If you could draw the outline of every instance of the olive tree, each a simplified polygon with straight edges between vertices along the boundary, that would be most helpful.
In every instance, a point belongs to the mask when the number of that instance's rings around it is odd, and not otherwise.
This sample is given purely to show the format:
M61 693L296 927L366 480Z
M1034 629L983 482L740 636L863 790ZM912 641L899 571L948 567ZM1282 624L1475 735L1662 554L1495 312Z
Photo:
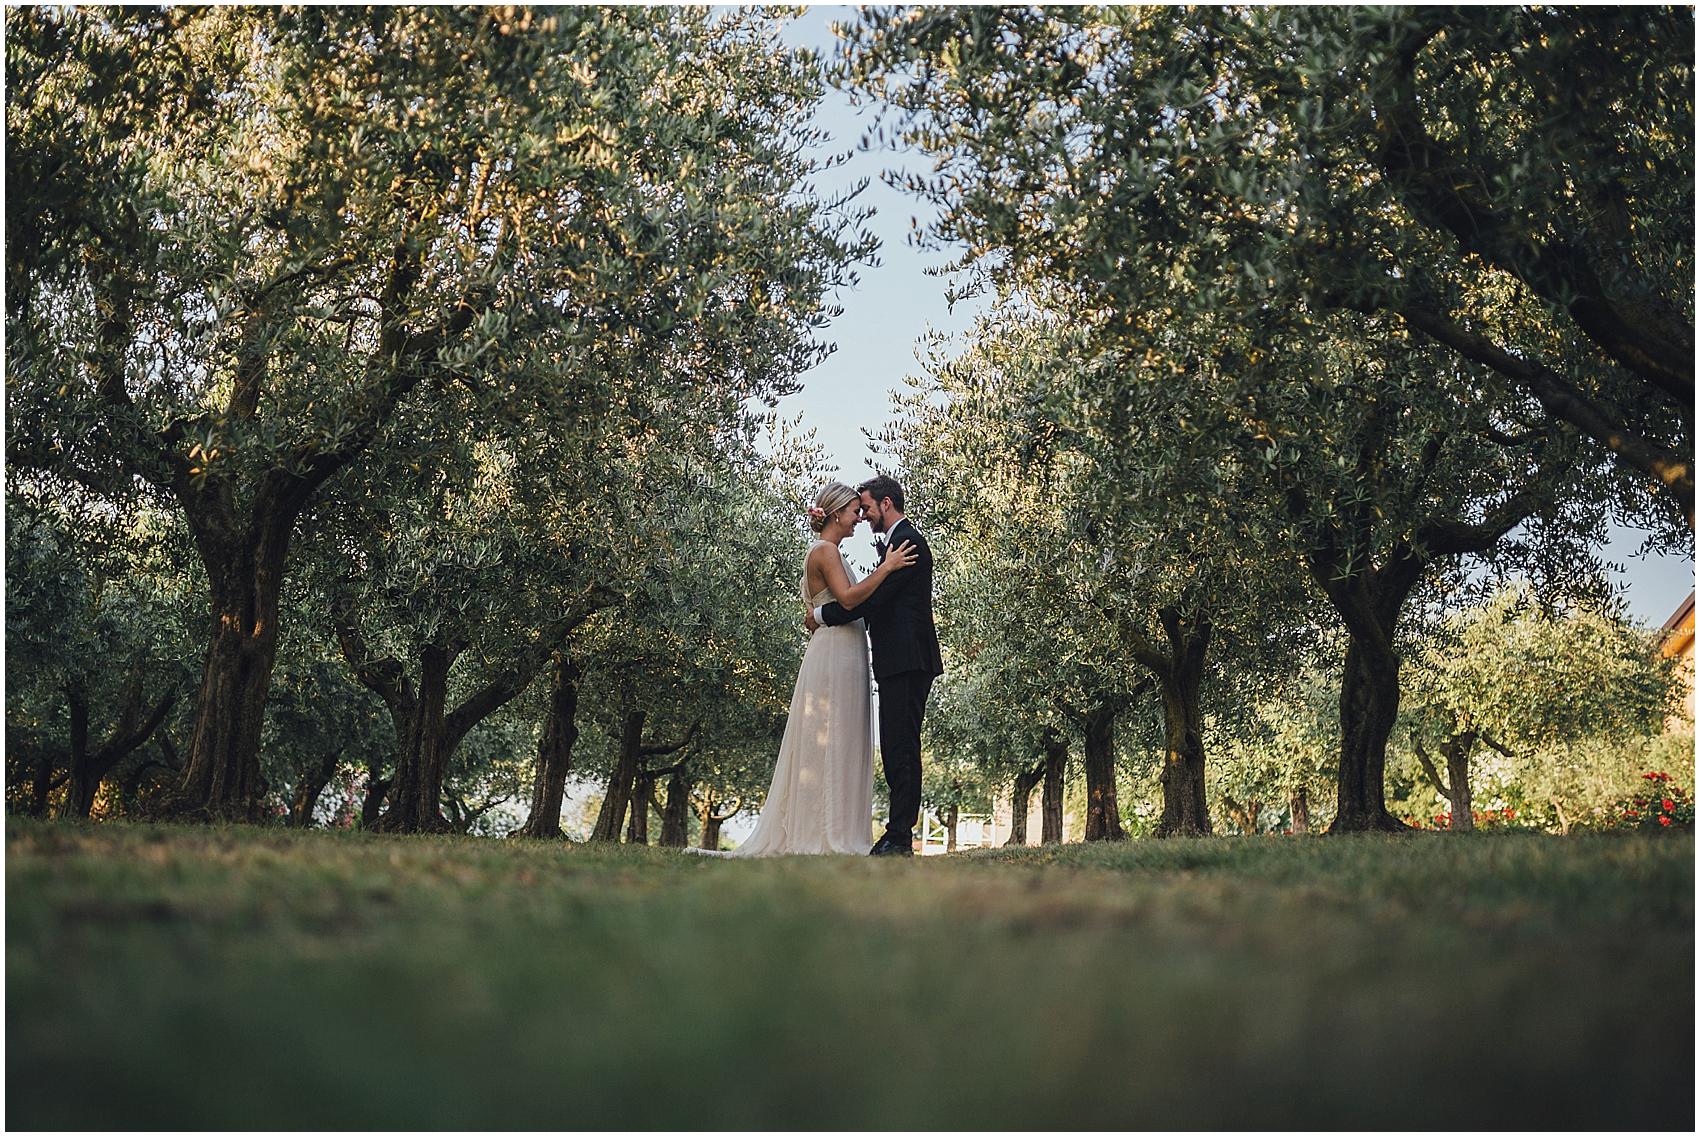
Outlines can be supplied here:
M806 334L827 317L826 295L859 252L852 215L807 193L806 112L820 85L811 58L778 47L766 13L671 9L492 9L21 9L7 13L8 458L115 495L138 481L183 512L207 576L210 623L194 728L176 812L251 817L259 803L259 734L278 641L281 587L302 514L376 446L408 442L391 428L403 411L466 390L483 406L596 404L603 362L642 351L659 332L701 347L699 406L710 409L781 392L820 352ZM773 329L766 337L733 334L753 322Z
M849 29L842 77L853 90L899 108L898 136L935 156L935 173L906 179L941 209L929 236L962 243L981 281L1045 280L1067 292L1076 311L1113 313L1118 322L1274 315L1298 338L1319 312L1342 309L1376 314L1495 378L1485 397L1504 412L1570 425L1662 496L1661 528L1693 514L1693 22L1683 8L1184 7L873 9Z
M116 512L97 496L25 473L8 475L6 515L7 805L43 816L55 799L60 817L89 818L104 782L149 760L142 748L162 731L194 682L186 663L193 650L195 580L179 568L187 537L170 517L142 507L130 514Z
M1406 723L1413 753L1429 782L1450 804L1450 829L1463 832L1473 828L1471 761L1479 746L1491 748L1518 764L1538 752L1597 738L1627 738L1657 733L1674 698L1670 661L1659 656L1649 635L1598 604L1573 604L1550 610L1527 585L1501 590L1485 605L1452 613L1445 628L1425 645L1409 669Z
M1643 518L1672 540L1678 511L1656 512L1644 490L1650 472L1680 509L1692 510L1682 462L1631 462L1617 442L1634 431L1598 432L1504 369L1499 358L1462 350L1387 298L1438 300L1607 400L1642 388L1572 313L1414 214L1400 185L1363 152L1365 130L1378 129L1377 100L1397 95L1375 68L1414 17L1400 10L1084 9L919 9L871 14L851 30L844 71L847 81L898 106L901 137L935 156L937 173L908 180L940 209L929 237L964 243L971 283L1033 300L1093 337L1098 355L1124 363L1091 390L1063 389L1079 414L1138 400L1140 388L1161 385L1174 425L1162 449L1128 448L1135 457L1169 467L1232 437L1239 464L1264 471L1267 496L1247 514L1283 534L1352 635L1342 686L1336 829L1401 828L1382 798L1386 746L1398 705L1399 619L1414 591L1467 556L1499 557L1512 550L1552 562L1596 539L1607 516ZM1675 282L1692 233L1672 230L1658 247L1608 237L1600 254L1626 266L1622 287L1663 294L1674 312L1693 304ZM1684 121L1683 48L1657 43L1637 77L1665 125ZM1691 444L1691 411L1643 399L1633 421L1675 456ZM1496 131L1505 90L1480 91L1477 105L1452 104L1450 131ZM1655 228L1684 192L1667 163L1640 205ZM1527 213L1548 217L1562 192L1519 187ZM1586 26L1587 16L1564 14L1578 42L1599 32L1633 53L1631 37ZM1499 11L1499 34L1540 39L1544 31ZM1581 164L1609 161L1578 139L1569 153ZM1656 139L1647 144L1680 167L1683 151ZM1445 31L1423 41L1435 50L1461 42ZM1332 100L1306 95L1307 85L1328 82ZM1601 473L1609 451L1620 459L1616 479Z
M666 778L668 840L677 840L699 773L708 794L738 793L751 800L767 787L804 647L803 614L804 504L822 479L817 448L781 445L769 458L753 451L659 487L650 504L654 519L667 523L643 577L631 581L620 618L606 623L587 657L603 691L599 712L604 730L618 741L593 839L616 841L629 815L628 839L645 836L652 794L660 778Z
M1163 834L1206 833L1211 828L1205 803L1204 688L1224 668L1234 671L1242 696L1305 606L1297 574L1277 540L1281 531L1255 508L1264 474L1235 448L1244 428L1239 415L1221 416L1213 429L1183 432L1191 411L1167 380L1185 358L1186 337L1173 337L1137 358L1103 350L1093 332L1041 307L1010 304L980 322L966 352L937 366L909 407L918 429L905 429L907 459L935 485L930 495L976 564L967 568L991 593L958 598L968 621L1029 667L1042 665L1063 713L1083 738L1088 802L1087 837L1119 836L1113 755L1116 718L1148 691L1163 712Z

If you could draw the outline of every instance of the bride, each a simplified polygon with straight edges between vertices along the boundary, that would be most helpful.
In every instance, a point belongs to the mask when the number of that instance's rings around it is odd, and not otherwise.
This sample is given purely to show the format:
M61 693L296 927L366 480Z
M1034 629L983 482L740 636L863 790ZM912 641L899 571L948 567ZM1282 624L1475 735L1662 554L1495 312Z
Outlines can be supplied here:
M801 664L770 788L753 833L730 855L744 857L786 854L867 854L872 836L872 735L867 637L862 620L834 627L821 627L813 633ZM913 565L918 555L909 542L893 547L868 579L857 581L839 546L862 519L861 499L855 490L835 480L822 487L809 511L811 527L819 537L806 556L802 598L810 609L833 599L850 611L868 598L887 575Z

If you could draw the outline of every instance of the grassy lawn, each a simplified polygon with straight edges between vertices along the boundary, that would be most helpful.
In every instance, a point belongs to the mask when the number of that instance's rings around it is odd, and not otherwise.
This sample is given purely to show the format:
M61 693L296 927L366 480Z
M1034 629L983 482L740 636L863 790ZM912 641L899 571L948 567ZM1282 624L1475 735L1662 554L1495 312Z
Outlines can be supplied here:
M660 850L457 839L131 826L80 827L7 821L7 1128L982 1128L1692 1128L1694 1117L1694 846L1692 836L1553 838L1516 834L1345 839L1227 839L987 852L904 862L846 858L727 863Z

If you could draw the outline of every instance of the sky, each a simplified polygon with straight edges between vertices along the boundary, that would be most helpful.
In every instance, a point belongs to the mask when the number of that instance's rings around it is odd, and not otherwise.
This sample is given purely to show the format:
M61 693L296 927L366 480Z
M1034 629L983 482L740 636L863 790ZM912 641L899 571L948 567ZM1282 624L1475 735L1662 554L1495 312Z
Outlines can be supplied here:
M846 164L816 176L816 188L826 194L841 192L863 177L871 183L858 202L876 211L868 226L881 239L880 265L860 268L858 286L835 297L845 312L826 329L825 338L838 348L827 360L801 377L802 391L780 402L779 413L813 431L841 478L852 485L873 473L874 457L864 432L876 434L894 417L891 394L902 389L905 376L918 372L916 345L928 332L959 333L971 328L979 303L959 302L954 311L945 303L945 279L927 273L952 259L947 251L926 252L908 244L912 218L930 218L927 204L891 188L880 179L883 170L925 170L925 160L911 154L860 148L860 139L874 121L871 109L854 110L841 92L829 88L816 116L816 124L831 138L833 151L856 151ZM1633 557L1645 534L1620 529L1606 549L1606 559L1621 567L1612 574L1637 622L1662 625L1694 586L1693 557ZM786 42L815 48L830 58L835 44L828 24L853 19L853 8L813 6L787 28ZM844 546L851 559L864 570L872 566L871 540L863 529Z
M875 121L872 110L852 108L843 93L829 88L816 116L816 125L831 138L831 152L855 152L848 163L816 176L816 188L824 194L843 192L865 177L870 182L855 204L875 211L867 226L880 239L879 265L858 267L859 286L834 298L845 312L826 329L825 338L838 350L802 377L803 392L780 402L781 417L801 417L805 429L812 428L842 480L853 485L876 472L874 454L863 431L876 434L894 417L892 394L902 389L905 376L917 372L916 344L929 331L956 333L970 328L979 306L962 302L954 311L946 304L944 279L926 273L949 262L948 252L923 252L906 243L913 219L933 216L928 204L886 186L881 177L883 170L925 170L925 160L909 153L862 151L858 142ZM815 48L830 59L834 42L829 23L854 19L852 7L811 7L787 29L787 43ZM847 554L864 571L872 566L871 538L864 528L844 544Z

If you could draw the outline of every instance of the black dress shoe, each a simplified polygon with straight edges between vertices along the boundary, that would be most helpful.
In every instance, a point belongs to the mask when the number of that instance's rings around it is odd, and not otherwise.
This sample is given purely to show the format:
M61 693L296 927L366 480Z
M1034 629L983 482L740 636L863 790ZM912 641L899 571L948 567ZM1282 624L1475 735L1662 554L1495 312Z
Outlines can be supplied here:
M894 841L883 835L870 852L870 856L913 856L913 850L910 843Z

